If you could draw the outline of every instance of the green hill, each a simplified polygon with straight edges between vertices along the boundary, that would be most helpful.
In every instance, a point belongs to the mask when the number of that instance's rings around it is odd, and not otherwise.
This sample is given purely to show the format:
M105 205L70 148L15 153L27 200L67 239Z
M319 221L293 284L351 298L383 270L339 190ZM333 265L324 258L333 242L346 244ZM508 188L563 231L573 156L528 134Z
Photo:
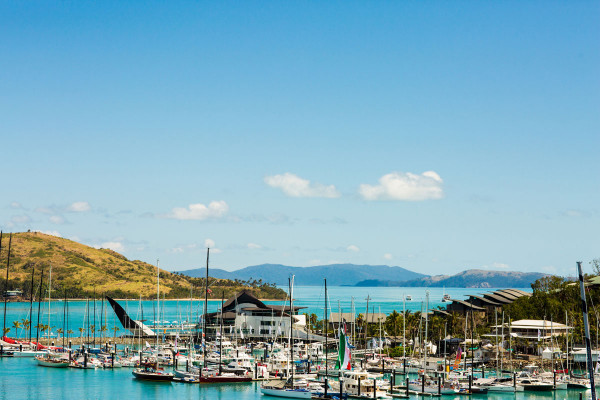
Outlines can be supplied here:
M31 274L35 267L35 288L39 287L40 272L44 271L44 285L47 285L50 268L52 265L52 289L56 297L64 297L65 289L69 298L92 296L94 292L98 295L104 294L119 298L151 298L156 296L156 266L137 260L129 260L122 255L109 249L98 249L70 240L37 232L13 233L10 259L9 282L8 289L21 289L27 297L31 286ZM160 291L168 298L189 298L191 289L194 297L204 297L204 279L185 276L160 269ZM285 298L285 292L270 284L251 281L236 281L210 278L211 298L220 298L223 290L226 297L241 289L250 289L258 298ZM4 288L8 251L9 237L4 233L0 255L0 286Z

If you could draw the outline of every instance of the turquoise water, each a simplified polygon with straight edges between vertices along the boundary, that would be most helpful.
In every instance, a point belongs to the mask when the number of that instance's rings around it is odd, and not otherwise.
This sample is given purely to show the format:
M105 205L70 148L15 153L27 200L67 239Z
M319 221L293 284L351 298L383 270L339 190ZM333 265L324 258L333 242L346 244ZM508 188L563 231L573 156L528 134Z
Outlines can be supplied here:
M112 399L175 399L179 400L192 399L236 400L269 399L277 399L260 395L260 383L208 385L173 383L156 383L134 380L130 368L86 370L66 368L62 369L38 367L32 359L20 358L0 358L0 400L41 399L99 399L103 400ZM579 391L558 391L542 394L530 393L520 393L508 395L497 394L473 395L473 399L499 400L508 398L518 400L554 400L563 399L574 400L579 398ZM443 396L442 399L456 400L467 398L464 396ZM583 397L588 398L589 391ZM414 400L420 397L412 396Z
M444 293L448 293L452 298L463 299L465 295L489 292L494 289L444 288L404 288L386 287L382 288L333 286L328 288L328 294L330 311L337 312L339 308L343 312L350 312L353 297L356 314L366 312L366 297L370 297L369 312L380 312L388 314L394 310L402 312L404 306L411 311L420 311L425 308L426 291L429 291L429 309L444 305L441 300ZM204 302L199 300L190 301L186 300L168 300L160 305L160 319L155 314L156 301L122 300L118 302L127 310L130 316L137 320L142 319L142 308L144 319L150 324L156 320L173 322L178 321L197 321L203 312ZM320 286L296 286L294 290L295 305L305 307L301 312L315 313L319 318L323 318L324 302L324 288ZM116 326L121 329L117 335L123 334L121 326L107 302L104 302L104 313L102 313L102 304L99 298L96 302L96 319L94 324L93 302L89 302L90 323L100 327L101 315L109 330L104 336L113 336L112 328ZM68 326L77 338L80 334L78 328L86 326L87 305L85 301L69 301ZM6 326L12 328L13 322L29 317L30 303L9 303L7 309ZM50 325L54 327L53 332L63 327L63 301L52 301L50 307ZM40 318L41 324L48 324L48 303L42 303ZM209 312L216 311L220 306L221 301L209 301L208 306ZM37 303L33 304L33 326L37 325ZM15 333L20 337L26 337L28 333L22 328ZM406 295L412 295L412 301L402 302ZM282 300L266 303L283 305ZM15 337L14 327L8 335ZM521 289L527 291L532 289Z

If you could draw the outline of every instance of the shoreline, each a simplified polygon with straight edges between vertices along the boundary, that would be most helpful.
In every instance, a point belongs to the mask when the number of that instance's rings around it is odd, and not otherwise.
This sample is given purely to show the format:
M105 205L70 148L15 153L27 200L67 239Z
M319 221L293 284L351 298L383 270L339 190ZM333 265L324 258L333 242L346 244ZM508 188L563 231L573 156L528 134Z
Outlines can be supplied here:
M187 302L191 301L196 302L204 302L205 298L177 298L175 299L162 299L159 301L176 301ZM8 299L6 303L28 303L31 301L28 299ZM72 299L67 299L67 301L72 302L84 302L89 300L91 301L95 300L92 298L85 299L77 298ZM286 299L266 299L260 298L259 300L263 302L269 302L286 301ZM139 301L139 298L134 299L130 298L115 298L114 301ZM63 303L65 299L56 298L58 299L50 299L51 302ZM208 302L220 302L223 300L221 299L208 298ZM156 299L150 299L140 299L143 301L156 301ZM48 299L46 298L41 300L42 303L47 303ZM100 301L103 297L99 297L95 299ZM37 304L38 300L35 300L33 302Z

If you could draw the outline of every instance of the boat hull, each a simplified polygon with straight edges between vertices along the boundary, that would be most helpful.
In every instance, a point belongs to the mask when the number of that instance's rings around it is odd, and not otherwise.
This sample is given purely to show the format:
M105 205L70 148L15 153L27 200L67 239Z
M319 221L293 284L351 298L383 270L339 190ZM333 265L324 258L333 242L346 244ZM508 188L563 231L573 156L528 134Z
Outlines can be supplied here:
M289 398L306 399L312 399L312 393L308 391L280 389L261 388L262 394L270 396L279 397Z
M174 379L172 374L160 374L141 371L137 371L133 370L132 373L136 379L149 381L164 382L170 382Z
M252 376L211 376L205 377L207 376L203 376L199 378L199 383L203 384L214 383L243 383L252 381Z
M40 359L36 359L39 366L57 368L65 368L69 367L69 361L67 360L63 361L49 360Z
M553 389L553 385L551 384L542 384L536 385L526 384L521 385L524 387L524 391L552 391Z

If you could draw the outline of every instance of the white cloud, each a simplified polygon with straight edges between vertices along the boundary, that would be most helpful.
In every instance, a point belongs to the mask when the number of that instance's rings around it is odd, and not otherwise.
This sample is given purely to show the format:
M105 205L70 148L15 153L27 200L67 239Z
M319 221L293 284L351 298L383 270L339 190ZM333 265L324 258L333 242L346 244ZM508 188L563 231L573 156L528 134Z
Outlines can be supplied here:
M317 183L312 183L308 180L291 173L285 173L266 177L265 176L264 182L271 187L281 189L288 197L308 197L331 198L335 198L340 197L340 193L337 190L334 185L325 185Z
M42 233L44 234L58 237L62 237L62 236L59 232L54 230L55 231L41 231L37 230L33 232L37 232Z
M366 200L391 200L414 201L419 201L431 199L440 199L444 195L442 187L443 181L439 175L432 171L428 171L419 175L408 172L393 172L380 177L378 185L361 184L359 187L359 194Z
M183 253L184 251L185 250L181 247L176 247L169 250L172 253Z
M360 250L360 248L355 245L350 245L346 248L348 251L355 252L359 252Z
M480 269L487 270L510 270L511 268L508 264L495 262L490 265L485 265L480 267Z
M110 242L106 242L102 243L100 247L103 248L107 248L117 252L123 252L125 248L124 248L123 244L117 241L108 241Z
M91 210L91 208L90 204L86 201L79 201L73 203L67 207L67 210L73 212L86 212Z
M16 215L11 218L11 222L14 224L26 224L31 222L31 218L27 215L23 214L21 215Z
M391 260L392 258L392 254L388 253L385 253L383 256L383 258L387 260Z
M589 217L590 213L586 211L572 209L570 210L564 211L562 214L567 217L574 218L578 218Z
M180 207L173 208L173 210L165 217L180 220L203 220L211 218L218 218L222 217L227 213L229 208L226 202L221 200L222 201L213 201L207 206L201 203L191 204L186 208Z
M14 209L21 209L23 208L21 204L21 203L14 201L10 203L10 207Z
M209 238L206 238L204 242L205 247L210 248L216 247L215 246L215 241Z
M61 216L57 215L54 215L49 218L49 221L55 224L63 224L65 223L65 219Z
M261 245L254 243L248 243L247 246L248 249L261 249L262 247Z

